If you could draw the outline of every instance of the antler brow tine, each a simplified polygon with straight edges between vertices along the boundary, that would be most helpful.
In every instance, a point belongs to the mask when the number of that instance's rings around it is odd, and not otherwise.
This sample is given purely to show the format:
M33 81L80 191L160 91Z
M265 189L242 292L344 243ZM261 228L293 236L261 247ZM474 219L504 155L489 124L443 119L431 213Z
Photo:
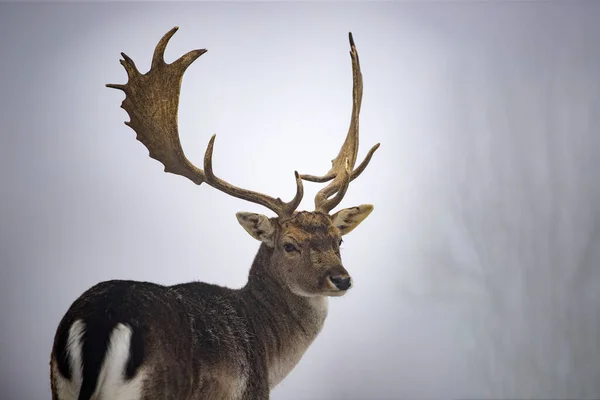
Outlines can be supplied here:
M123 53L121 62L127 73L129 81L125 84L107 84L106 87L122 90L127 95L121 106L130 115L130 122L124 122L136 132L136 137L149 150L149 156L162 163L166 172L186 177L198 185L205 183L229 195L265 206L281 217L292 215L304 196L301 176L295 171L296 195L290 202L284 203L280 198L276 199L264 194L237 187L215 176L212 167L212 155L215 137L212 136L205 154L203 170L196 167L186 158L180 142L177 119L181 82L186 69L199 57L208 50L204 49L192 50L169 65L164 60L164 53L169 41L179 28L175 26L163 36L155 47L150 70L145 74L141 74L130 57Z

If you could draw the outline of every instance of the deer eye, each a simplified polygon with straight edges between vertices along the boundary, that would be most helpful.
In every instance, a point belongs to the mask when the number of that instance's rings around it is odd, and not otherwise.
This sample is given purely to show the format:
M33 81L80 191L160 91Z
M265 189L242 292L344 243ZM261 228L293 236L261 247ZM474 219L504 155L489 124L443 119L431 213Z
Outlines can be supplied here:
M288 242L283 245L284 250L288 252L298 251L297 250L297 248L292 244Z

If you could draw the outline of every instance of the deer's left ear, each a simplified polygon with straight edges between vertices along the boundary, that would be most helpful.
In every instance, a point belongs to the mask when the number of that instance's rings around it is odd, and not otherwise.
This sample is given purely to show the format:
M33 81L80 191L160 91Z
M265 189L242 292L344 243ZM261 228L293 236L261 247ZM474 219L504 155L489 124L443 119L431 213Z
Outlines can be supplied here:
M373 205L369 204L360 205L360 206L343 209L337 212L331 217L334 225L339 229L342 235L346 235L358 226L373 210Z
M238 221L249 234L256 239L263 242L273 248L274 243L275 229L273 222L267 217L261 214L246 212L238 212L236 215Z

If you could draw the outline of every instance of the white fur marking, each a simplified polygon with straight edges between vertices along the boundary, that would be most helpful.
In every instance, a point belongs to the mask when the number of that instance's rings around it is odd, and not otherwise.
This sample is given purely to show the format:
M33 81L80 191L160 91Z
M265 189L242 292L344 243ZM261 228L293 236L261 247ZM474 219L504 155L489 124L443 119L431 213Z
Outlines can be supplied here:
M58 370L56 359L52 359L52 373L57 393L59 398L67 400L72 399L77 399L82 382L82 338L85 331L85 323L81 320L76 320L71 326L65 349L69 361L71 372L71 379L69 380L62 376Z
M125 380L124 376L127 362L129 358L129 351L131 343L132 330L129 326L119 323L112 332L107 353L99 375L97 390L96 391L98 400L110 400L114 399L125 400L138 400L141 398L143 382L145 377L144 368L139 368L133 380Z

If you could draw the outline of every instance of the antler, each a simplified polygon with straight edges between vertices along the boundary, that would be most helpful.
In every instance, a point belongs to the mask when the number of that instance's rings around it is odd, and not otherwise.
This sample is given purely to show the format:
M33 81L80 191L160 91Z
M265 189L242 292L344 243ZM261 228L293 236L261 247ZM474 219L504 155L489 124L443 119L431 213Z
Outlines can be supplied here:
M356 162L359 142L359 116L363 91L363 83L358 54L353 38L352 33L349 33L350 53L352 62L353 78L353 102L351 122L346 138L336 158L332 160L332 168L325 176L301 175L301 179L308 181L324 183L334 179L331 183L317 193L315 200L315 204L316 210L328 213L341 202L348 188L350 182L358 177L367 167L375 151L379 148L380 144L377 144L370 149L362 163L354 171L353 169ZM329 198L334 194L336 194L334 198Z
M133 60L122 52L123 60L119 60L128 74L128 81L125 85L107 83L106 87L122 90L127 95L121 106L130 115L130 122L124 122L136 132L136 137L149 151L149 156L164 164L164 171L183 176L199 185L205 182L209 185L229 195L265 206L281 217L291 216L302 200L303 194L303 185L299 174L295 171L296 195L290 202L285 203L279 198L274 198L264 194L236 187L214 175L212 165L212 158L215 136L211 137L204 158L204 170L197 168L186 158L180 142L177 123L179 98L182 78L185 71L195 60L208 50L204 49L192 50L171 64L164 63L164 53L168 42L179 28L175 27L162 37L155 49L150 70L142 75L137 69Z

